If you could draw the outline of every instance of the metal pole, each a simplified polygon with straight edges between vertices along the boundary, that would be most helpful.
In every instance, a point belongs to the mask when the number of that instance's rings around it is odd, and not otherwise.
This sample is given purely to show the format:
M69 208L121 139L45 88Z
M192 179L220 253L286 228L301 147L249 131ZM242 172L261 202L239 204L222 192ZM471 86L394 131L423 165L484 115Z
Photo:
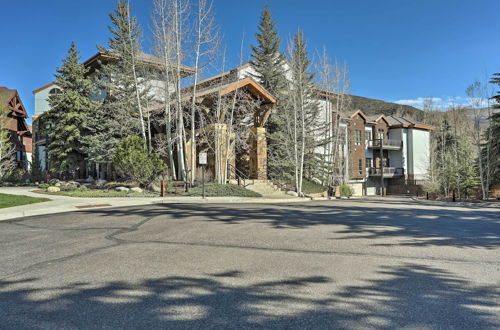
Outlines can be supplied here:
M380 160L381 178L381 196L383 196L385 195L384 176L384 169L383 146L383 138L380 138Z
M202 198L205 199L205 165L202 165Z

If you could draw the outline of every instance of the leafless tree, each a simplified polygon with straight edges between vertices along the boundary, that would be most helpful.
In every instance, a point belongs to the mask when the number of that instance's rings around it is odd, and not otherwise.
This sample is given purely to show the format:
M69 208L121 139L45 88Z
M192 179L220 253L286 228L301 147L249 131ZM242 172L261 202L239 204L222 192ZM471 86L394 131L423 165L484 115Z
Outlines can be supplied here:
M215 25L213 7L213 1L202 0L198 0L195 21L195 40L193 49L194 61L194 71L193 84L191 92L190 120L191 122L190 132L191 142L191 164L189 164L191 173L190 180L193 184L195 179L196 159L196 139L195 132L196 126L195 122L197 109L195 97L198 86L198 82L203 69L209 64L211 57L215 54L220 42L220 37Z
M336 174L343 171L338 167L344 165L345 161L339 159L341 155L340 149L341 137L341 122L343 117L350 109L350 98L349 93L350 81L346 64L341 65L336 61L332 64L325 47L315 66L318 79L316 83L320 89L317 94L320 98L323 113L321 115L323 136L320 137L319 142L323 145L322 149L323 153L321 168L323 172L321 176L323 183L327 185L334 185L340 183Z
M172 0L154 0L152 18L155 43L155 49L156 55L162 59L163 65L159 79L162 81L161 90L163 97L160 101L163 105L163 110L164 114L162 122L165 128L165 136L158 143L157 148L163 151L160 153L168 159L171 174L174 181L177 178L176 165L174 161L173 152L174 139L172 136L172 130L175 114L173 114L172 101L172 94L175 89L176 84L174 80L173 64L174 54L173 31ZM162 150L161 147L166 148Z

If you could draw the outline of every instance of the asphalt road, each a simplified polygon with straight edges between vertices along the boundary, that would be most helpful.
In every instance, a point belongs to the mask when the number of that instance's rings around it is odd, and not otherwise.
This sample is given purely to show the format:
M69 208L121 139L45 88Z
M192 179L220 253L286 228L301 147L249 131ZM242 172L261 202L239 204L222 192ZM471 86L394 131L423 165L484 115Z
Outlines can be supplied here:
M500 329L500 209L439 206L400 199L392 199L385 202L378 200L327 201L288 205L241 204L161 205L96 210L27 218L0 222L0 328L13 329L143 328L184 329L391 329Z

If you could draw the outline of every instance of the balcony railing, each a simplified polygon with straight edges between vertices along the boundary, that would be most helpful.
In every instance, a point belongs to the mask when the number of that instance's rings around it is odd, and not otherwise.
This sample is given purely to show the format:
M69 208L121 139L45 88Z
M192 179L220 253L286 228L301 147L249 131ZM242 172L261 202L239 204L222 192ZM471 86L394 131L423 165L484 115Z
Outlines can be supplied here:
M404 176L404 168L386 167L384 167L383 170L384 177L395 177ZM370 167L369 169L368 167L368 172L369 176L380 176L381 174L381 170L380 168Z
M397 150L401 148L402 148L402 140L390 139L383 141L383 146L381 146L385 149L393 149ZM369 140L368 143L368 147L371 148L380 148L380 139L376 139L374 140Z

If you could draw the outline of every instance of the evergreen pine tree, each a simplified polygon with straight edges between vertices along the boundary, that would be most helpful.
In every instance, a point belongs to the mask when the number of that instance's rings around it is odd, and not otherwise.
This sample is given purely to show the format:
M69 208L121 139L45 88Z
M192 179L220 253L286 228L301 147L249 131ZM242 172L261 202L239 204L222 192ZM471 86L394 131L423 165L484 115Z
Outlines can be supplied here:
M252 67L257 73L254 77L262 86L272 94L279 99L282 92L286 89L285 66L286 61L284 56L280 51L280 39L269 9L268 5L265 5L260 18L260 23L258 28L259 32L255 34L258 46L251 46L253 52L251 55L253 59L251 62Z
M50 96L49 100L50 110L47 114L46 122L50 128L48 131L49 141L47 150L52 171L57 175L67 175L74 176L83 166L85 144L83 138L88 132L86 128L86 119L91 116L98 104L90 99L95 92L95 86L90 78L86 77L88 72L84 65L78 63L80 59L80 55L73 42L61 67L57 69L55 76L57 84L61 89L60 93Z
M275 132L283 129L278 126L283 124L275 114L281 108L282 102L282 93L287 89L286 74L286 61L284 56L280 51L280 45L281 41L270 11L268 5L265 5L260 18L260 22L258 28L259 32L255 34L258 46L252 46L252 60L250 61L252 68L257 72L253 77L277 99L277 104L266 124L267 134L268 154L268 172L271 177L275 177L282 176L283 168L284 164L280 161L286 150L280 150L281 141L272 139L277 136Z
M109 151L105 161L111 161L113 152L122 140L126 137L134 135L141 135L146 143L145 126L142 107L148 92L145 66L138 61L140 50L139 40L142 33L135 17L130 17L130 7L126 1L118 1L115 11L109 15L113 25L108 28L112 35L108 41L108 49L98 45L99 52L113 56L113 60L102 63L98 71L100 87L106 92L106 97L103 103L102 111L99 115L100 119L100 139L97 137L101 145L99 149L105 148Z

